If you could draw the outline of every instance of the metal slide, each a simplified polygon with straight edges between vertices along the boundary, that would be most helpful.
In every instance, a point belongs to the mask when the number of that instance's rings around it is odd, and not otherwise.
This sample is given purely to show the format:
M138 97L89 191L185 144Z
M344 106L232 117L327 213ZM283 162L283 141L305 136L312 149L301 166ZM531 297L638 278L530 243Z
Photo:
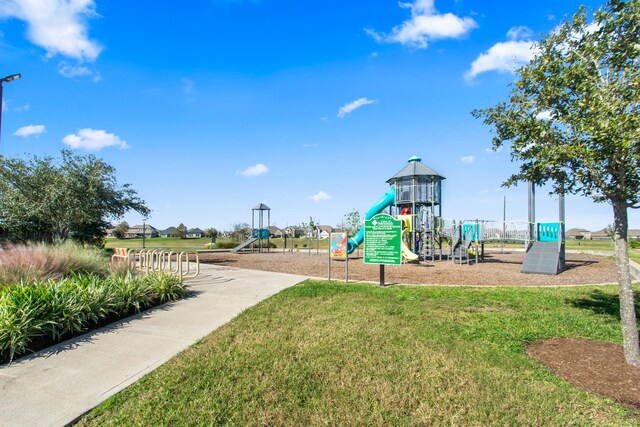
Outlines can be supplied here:
M231 250L231 252L238 252L251 244L258 240L258 238L256 237L250 237L250 238L236 247Z

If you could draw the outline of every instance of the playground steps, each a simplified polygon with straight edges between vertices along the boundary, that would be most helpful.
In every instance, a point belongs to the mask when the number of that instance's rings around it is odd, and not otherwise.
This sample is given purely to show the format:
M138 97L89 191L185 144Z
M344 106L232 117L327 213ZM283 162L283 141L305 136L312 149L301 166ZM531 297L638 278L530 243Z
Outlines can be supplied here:
M558 242L548 242L534 241L526 253L524 261L521 268L521 272L526 273L556 275L560 270L560 254L558 246Z
M256 237L251 237L244 242L239 245L230 251L236 253L245 248L253 243L259 239Z

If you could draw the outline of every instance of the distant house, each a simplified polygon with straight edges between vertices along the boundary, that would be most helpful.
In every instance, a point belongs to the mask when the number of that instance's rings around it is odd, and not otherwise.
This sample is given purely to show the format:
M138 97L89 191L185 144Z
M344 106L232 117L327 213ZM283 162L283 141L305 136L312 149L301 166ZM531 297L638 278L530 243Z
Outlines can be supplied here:
M154 227L146 223L143 231L143 225L135 225L129 228L126 235L127 238L142 238L143 236L147 238L158 237L159 235L158 230Z
M334 232L335 231L333 227L328 225L322 225L318 226L319 231L318 236L321 239L325 239L329 237L330 233Z
M162 237L166 238L169 237L173 237L173 235L174 231L175 233L176 227L168 227L168 228L163 230L159 230L159 236Z
M628 239L633 239L637 240L640 239L640 229L628 229L627 236Z
M591 234L590 238L593 240L607 240L611 239L610 235L604 229L593 232L591 232Z
M269 229L269 234L270 238L282 238L283 236L284 231L281 229L275 226L270 226Z
M186 237L189 238L200 238L204 236L205 234L206 233L202 230L196 227L197 228L192 228L187 230L187 234Z
M286 233L287 237L298 237L296 238L302 237L306 235L306 230L302 228L293 226L292 226L284 228L284 232Z
M578 240L585 239L590 239L591 237L591 233L589 230L577 228L573 228L568 230L565 232L565 238L568 239Z

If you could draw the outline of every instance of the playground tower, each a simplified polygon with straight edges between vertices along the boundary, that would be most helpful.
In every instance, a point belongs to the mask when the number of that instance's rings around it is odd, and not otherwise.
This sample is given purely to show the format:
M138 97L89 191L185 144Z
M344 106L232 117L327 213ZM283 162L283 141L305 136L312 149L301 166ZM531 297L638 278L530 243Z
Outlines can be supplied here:
M412 230L410 236L410 248L418 254L422 253L424 258L434 256L436 245L440 246L440 239L436 232L439 220L442 216L441 195L441 182L446 178L422 163L420 157L413 155L403 169L385 182L396 188L395 205L395 215L399 215L403 208L409 208L412 216Z

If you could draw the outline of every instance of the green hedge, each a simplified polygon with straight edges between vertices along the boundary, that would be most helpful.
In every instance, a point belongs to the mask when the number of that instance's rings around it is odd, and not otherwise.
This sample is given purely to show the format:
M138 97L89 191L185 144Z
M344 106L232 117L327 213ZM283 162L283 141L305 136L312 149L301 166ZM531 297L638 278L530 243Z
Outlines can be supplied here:
M230 241L218 241L216 244L216 248L219 249L232 249L240 245L240 242Z
M15 284L0 287L0 359L10 360L33 350L30 346L36 339L57 342L90 329L113 317L123 317L132 312L137 312L156 304L181 298L186 294L185 286L176 276L166 273L151 273L143 276L128 275L124 277L104 278L94 274L74 274L57 281L53 280L42 281L27 285Z

